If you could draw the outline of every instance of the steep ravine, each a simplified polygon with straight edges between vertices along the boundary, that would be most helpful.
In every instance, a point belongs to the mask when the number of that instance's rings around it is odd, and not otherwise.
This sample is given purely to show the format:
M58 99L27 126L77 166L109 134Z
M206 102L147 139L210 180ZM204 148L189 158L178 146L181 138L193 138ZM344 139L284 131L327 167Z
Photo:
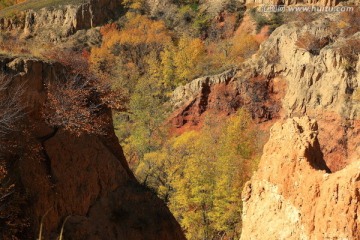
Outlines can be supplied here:
M40 226L40 220L43 216L44 239L56 239L60 231L61 226L66 217L70 216L66 223L64 231L66 239L131 239L185 239L180 227L163 202L159 199L154 194L138 183L129 169L121 148L114 133L110 112L104 113L103 118L107 135L87 134L77 136L63 129L51 129L44 120L41 113L47 100L46 96L47 86L61 77L65 70L60 64L43 62L36 59L8 57L1 56L0 65L3 73L14 75L13 80L15 84L25 83L24 103L27 107L27 114L25 120L28 127L29 136L23 136L23 141L27 140L28 151L17 160L12 172L17 172L17 191L25 197L26 203L26 208L22 209L23 215L30 222L27 231L34 240ZM17 236L22 240L26 236Z
M175 130L181 132L198 127L206 115L212 112L231 114L241 107L250 110L260 129L267 129L270 133L270 138L264 149L258 170L246 185L243 191L242 240L270 239L301 239L305 240L326 239L339 239L356 240L360 239L359 221L360 211L360 150L359 146L360 132L359 84L360 76L359 46L360 38L359 32L345 35L335 27L340 15L330 14L328 18L323 18L310 22L295 22L278 27L263 44L255 55L237 68L218 75L201 78L175 90L172 97L174 109L171 121ZM303 48L299 42L305 36L325 40L325 44L313 51ZM206 96L207 102L202 101Z
M333 35L329 28L332 23L327 19L303 25L296 23L286 24L275 30L268 39L262 44L258 53L235 69L219 75L197 79L190 83L175 90L173 94L173 103L175 110L172 116L173 126L180 128L190 125L197 125L208 110L215 110L224 112L228 114L241 107L249 109L257 121L272 123L278 119L296 116L307 115L317 120L319 124L319 136L320 142L326 142L321 147L329 167L333 172L342 169L349 163L360 158L360 150L357 143L360 137L358 129L359 123L359 101L355 95L359 85L360 60L355 54L352 71L347 70L346 63L348 55L342 51L348 46L350 41L357 46L360 37L359 33L347 38ZM328 45L324 46L317 54L313 54L297 46L297 42L303 35L315 35L322 39L331 39ZM205 105L206 110L198 111L204 107L199 106L202 90L206 86L210 87L209 101Z

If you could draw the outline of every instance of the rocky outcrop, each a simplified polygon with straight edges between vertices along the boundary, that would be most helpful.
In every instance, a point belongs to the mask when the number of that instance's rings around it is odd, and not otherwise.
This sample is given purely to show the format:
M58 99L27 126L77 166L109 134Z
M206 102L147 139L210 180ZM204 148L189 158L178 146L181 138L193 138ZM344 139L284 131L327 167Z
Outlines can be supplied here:
M357 48L360 37L358 33L348 37L335 36L328 26L334 23L330 19L321 20L302 26L295 23L279 27L266 42L262 45L255 61L248 64L254 67L254 72L260 72L265 75L279 75L286 79L287 85L287 91L282 101L285 117L307 115L317 120L320 128L319 138L321 142L326 141L322 148L330 168L335 171L341 169L353 160L360 159L359 150L356 143L360 138L358 129L359 123L359 114L360 106L355 94L358 90L360 75L360 62ZM324 40L327 44L317 48L315 53L301 48L304 35L309 38L313 37ZM354 50L347 51L349 47Z
M204 108L194 106L204 105L208 111L215 104L209 104L199 99L204 99L204 89L209 89L206 97L214 102L219 102L218 106L226 113L231 113L226 105L230 103L236 109L240 107L248 108L253 114L254 118L260 118L258 122L265 122L272 119L306 115L317 120L320 128L319 138L321 142L326 142L321 147L329 167L334 171L341 169L351 162L360 158L360 149L357 143L360 139L360 133L358 129L360 125L360 103L356 93L359 93L360 65L358 48L360 39L359 33L345 37L341 32L336 35L334 31L336 19L336 15L331 19L327 18L307 24L296 22L284 25L275 30L268 39L261 46L259 52L233 72L229 80L226 72L219 84L211 84L208 88L205 79L201 78L175 90L173 99L176 109L174 125L178 127L199 120L199 113L204 116ZM308 41L314 41L319 38L324 44L312 50L307 50L301 45ZM224 91L213 91L217 88L226 90ZM221 79L218 75L213 79ZM228 99L225 101L217 101L222 99ZM257 84L253 85L255 79Z
M211 76L207 76L196 79L185 85L177 88L173 91L171 101L174 107L177 108L183 106L185 102L194 99L199 92L203 91L204 88L210 88L215 85L220 84L227 84L235 76L236 70L237 69L231 69L220 74Z
M34 6L31 5L32 2L27 2L7 8L1 11L0 12L0 29L3 31L15 31L24 38L39 37L45 40L57 41L74 34L77 30L88 29L106 23L111 19L114 19L120 15L122 7L121 1L111 0L87 0L85 1L76 1L68 5L65 0L63 5L49 6L45 5L39 9L34 10Z
M360 161L356 161L337 172L331 173L325 163L318 140L318 127L316 122L306 117L287 119L284 124L278 123L271 128L270 139L265 146L258 170L244 188L242 196L244 205L242 218L243 224L241 240L261 239L351 239L355 240L360 239L359 217L360 211Z
M184 129L201 127L202 124L208 113L211 113L225 116L234 113L240 108L247 108L257 122L266 122L270 120L276 119L280 117L281 104L280 100L284 94L285 88L285 83L280 77L274 81L270 81L266 76L245 75L238 77L234 76L241 70L237 69L233 69L217 75L199 78L184 86L177 88L173 93L171 101L174 107L174 111L170 118L171 125L175 127L174 131Z
M163 202L150 191L138 183L129 169L121 148L114 133L110 112L106 111L99 117L103 119L103 126L106 134L83 134L79 136L61 128L55 129L49 126L43 117L42 111L46 108L48 85L59 80L67 70L59 64L42 62L36 59L26 59L1 56L0 65L3 73L13 75L13 84L23 84L26 90L23 99L27 114L24 120L25 128L20 134L21 142L25 143L22 149L22 154L11 155L9 159L11 182L15 184L16 194L25 197L24 209L18 209L19 216L27 220L29 225L25 225L27 236L23 231L18 239L35 239L42 219L44 239L56 239L59 234L63 222L67 219L64 231L65 239L137 239L185 239L180 227ZM0 221L7 217L2 211L7 211L2 208L0 212ZM8 209L13 207L10 197ZM0 231L0 239L6 239Z
M346 67L347 59L353 53L346 53L341 50L351 44L351 40L356 40L352 44L356 44L360 37L359 33L347 39L334 37L328 27L332 23L328 20L313 22L313 26L308 26L300 27L295 24L283 26L276 30L270 38L262 45L259 54L258 52L259 60L253 64L261 68L263 74L268 74L281 73L288 81L288 91L284 99L284 106L289 116L296 114L301 114L311 110L315 110L320 109L328 111L333 111L349 119L355 119L359 117L359 110L356 101L352 100L352 94L359 84L360 74L360 66L357 57L358 53L354 52L354 60L351 64L355 67L352 72ZM302 36L310 37L315 35L317 38L327 40L327 44L316 49L319 53L313 53L301 47Z

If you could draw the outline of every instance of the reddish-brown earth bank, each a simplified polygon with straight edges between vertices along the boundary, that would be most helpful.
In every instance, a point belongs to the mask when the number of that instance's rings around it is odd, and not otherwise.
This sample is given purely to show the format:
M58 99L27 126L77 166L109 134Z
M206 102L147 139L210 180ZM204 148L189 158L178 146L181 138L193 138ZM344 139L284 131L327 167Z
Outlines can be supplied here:
M40 227L40 221L43 216L43 239L55 239L59 234L63 221L69 216L65 226L64 233L66 239L86 240L97 239L185 239L180 227L164 203L151 192L138 183L129 169L121 148L113 131L111 116L109 110L101 116L104 120L104 128L107 135L85 134L78 136L62 129L56 130L47 125L41 114L47 100L48 85L58 80L65 70L61 65L53 63L47 63L34 59L27 59L2 57L0 63L2 71L8 74L13 74L13 84L24 84L26 90L24 96L24 103L27 108L27 114L25 120L27 134L19 134L26 143L23 154L19 157L12 156L8 161L16 161L12 166L10 173L14 181L16 193L22 195L24 199L21 212L16 218L22 218L27 225L17 234L20 239L34 239ZM9 200L7 210L14 204ZM5 232L1 239L7 239ZM1 216L5 216L2 211Z

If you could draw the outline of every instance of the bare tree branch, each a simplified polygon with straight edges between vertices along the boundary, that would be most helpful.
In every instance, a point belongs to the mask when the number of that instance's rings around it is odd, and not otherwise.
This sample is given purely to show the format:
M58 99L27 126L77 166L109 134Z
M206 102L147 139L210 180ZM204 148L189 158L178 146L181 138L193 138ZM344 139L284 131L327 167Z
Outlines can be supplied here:
M11 76L7 76L2 74L0 77L0 138L5 137L3 136L15 129L15 123L19 120L24 116L24 111L25 105L21 104L20 100L24 92L24 84L17 85L13 83Z

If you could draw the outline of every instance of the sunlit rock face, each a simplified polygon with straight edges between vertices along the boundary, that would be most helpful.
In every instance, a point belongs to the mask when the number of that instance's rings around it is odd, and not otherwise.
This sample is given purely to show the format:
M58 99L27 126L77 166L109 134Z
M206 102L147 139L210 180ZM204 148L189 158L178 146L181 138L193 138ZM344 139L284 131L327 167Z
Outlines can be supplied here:
M242 219L243 219L242 239L346 239L360 239L358 216L360 199L360 161L353 162L340 171L332 173L326 165L320 147L317 137L318 133L318 127L316 121L304 117L288 119L283 123L276 123L271 129L270 139L265 146L263 155L258 170L244 188L242 196L244 204Z
M71 4L51 6L38 9L31 9L20 11L15 14L7 14L6 12L12 12L11 8L3 10L0 15L0 28L3 32L6 31L19 34L17 35L23 39L36 38L40 40L52 41L56 42L68 37L76 32L80 30L88 29L107 23L110 19L114 19L121 14L122 8L122 1L110 0L87 0L85 1L75 1Z

